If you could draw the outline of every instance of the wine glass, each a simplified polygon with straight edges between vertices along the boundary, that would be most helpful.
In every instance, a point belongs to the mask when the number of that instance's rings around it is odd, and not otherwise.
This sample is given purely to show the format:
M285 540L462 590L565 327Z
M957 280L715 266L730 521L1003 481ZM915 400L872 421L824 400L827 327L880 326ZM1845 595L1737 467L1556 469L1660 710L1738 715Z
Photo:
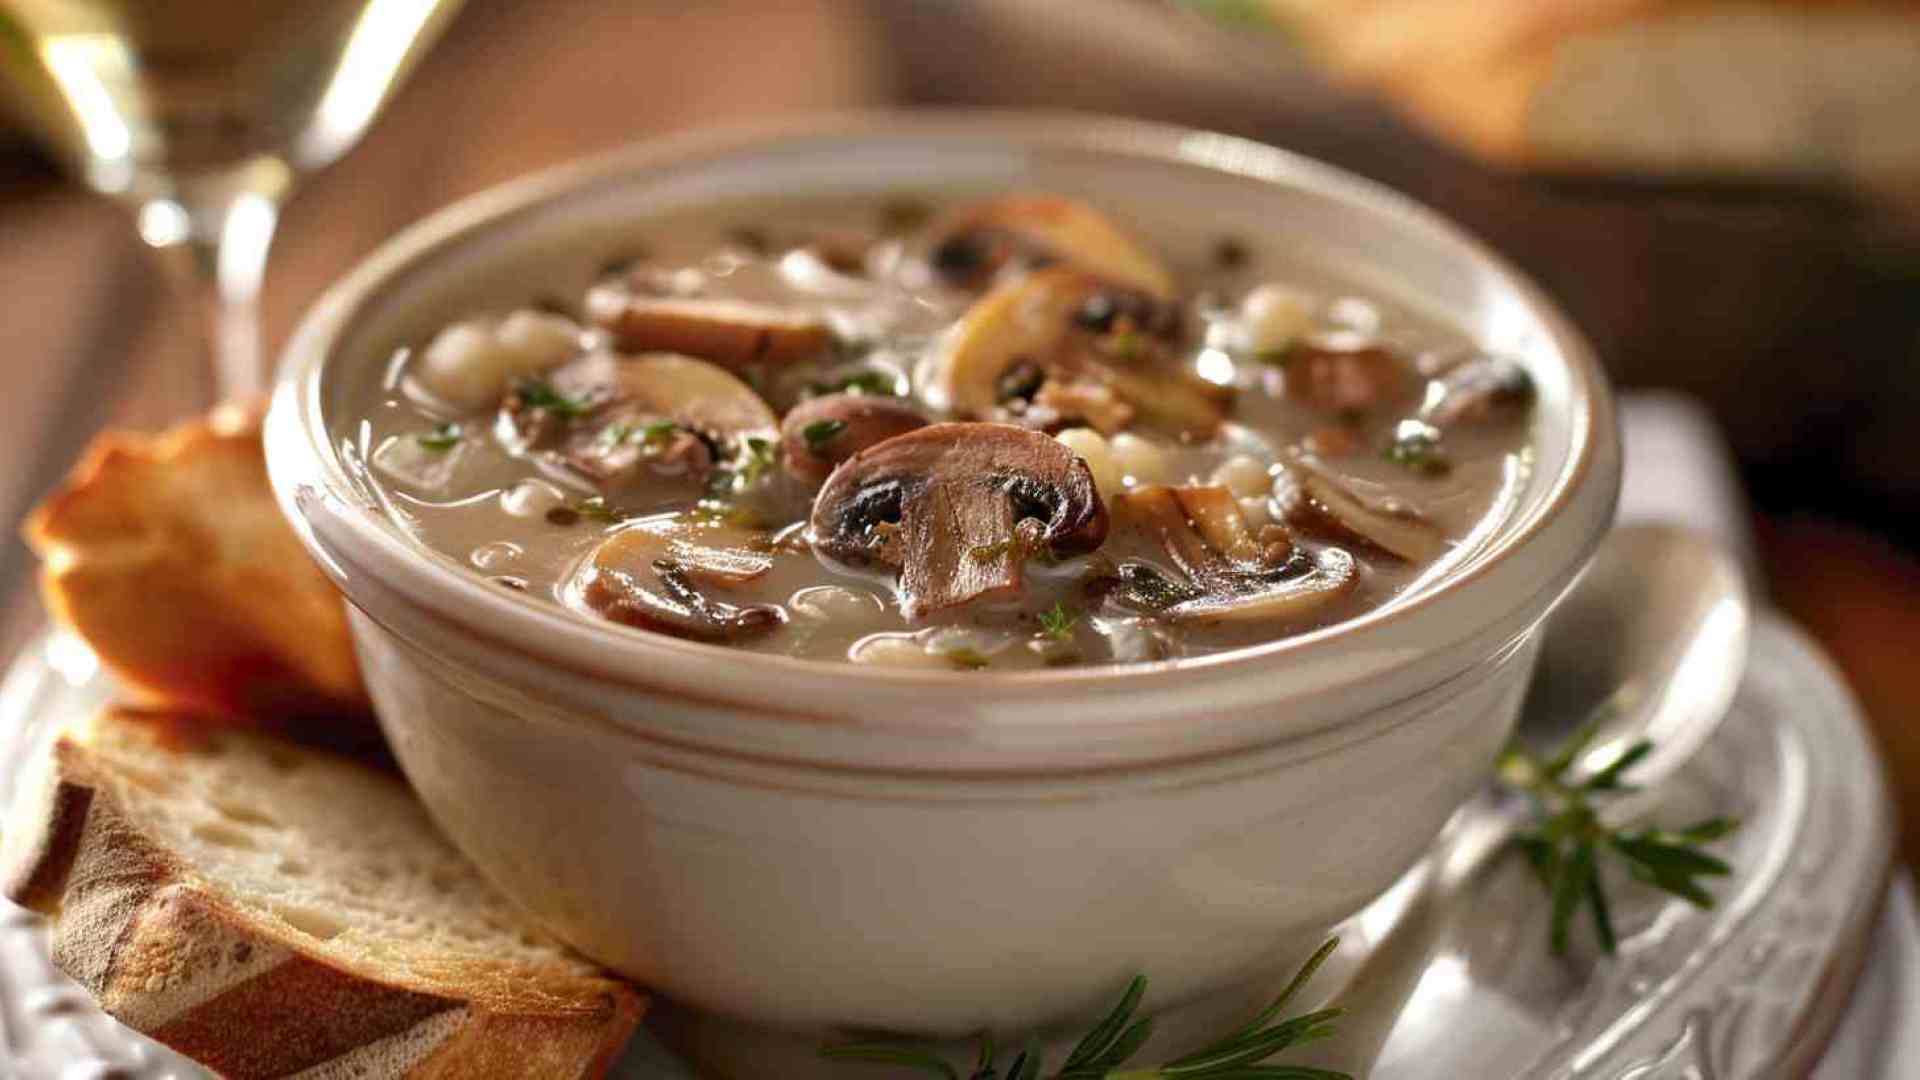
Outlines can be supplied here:
M257 305L266 259L281 204L299 175L333 161L353 145L457 10L462 0L0 0L0 70L31 125L88 185L132 208L141 238L157 252L182 290L198 297L209 311L212 390L223 396L258 393L264 383Z

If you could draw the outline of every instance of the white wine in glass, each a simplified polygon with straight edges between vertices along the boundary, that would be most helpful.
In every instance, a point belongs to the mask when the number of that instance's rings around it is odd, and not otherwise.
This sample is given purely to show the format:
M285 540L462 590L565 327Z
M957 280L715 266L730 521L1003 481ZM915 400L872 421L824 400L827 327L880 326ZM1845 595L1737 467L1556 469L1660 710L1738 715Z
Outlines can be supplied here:
M132 207L141 235L210 303L215 384L223 395L256 391L264 380L257 321L258 292L279 207L299 173L326 165L354 144L449 20L461 0L0 0L0 72L31 126L89 186Z

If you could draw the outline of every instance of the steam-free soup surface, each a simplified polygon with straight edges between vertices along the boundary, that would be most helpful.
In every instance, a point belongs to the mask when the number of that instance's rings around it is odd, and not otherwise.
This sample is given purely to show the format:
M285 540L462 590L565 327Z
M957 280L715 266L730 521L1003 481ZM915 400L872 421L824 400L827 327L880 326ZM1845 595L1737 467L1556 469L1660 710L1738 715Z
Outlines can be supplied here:
M654 221L624 237L582 237L528 276L520 305L472 312L403 349L339 434L362 455L392 517L423 545L490 579L596 621L747 649L858 663L995 670L1160 660L1215 652L1301 633L1388 603L1459 560L1506 513L1529 462L1531 387L1524 370L1435 321L1352 290L1290 259L1287 236L1196 234L1166 212L1027 195L718 207Z

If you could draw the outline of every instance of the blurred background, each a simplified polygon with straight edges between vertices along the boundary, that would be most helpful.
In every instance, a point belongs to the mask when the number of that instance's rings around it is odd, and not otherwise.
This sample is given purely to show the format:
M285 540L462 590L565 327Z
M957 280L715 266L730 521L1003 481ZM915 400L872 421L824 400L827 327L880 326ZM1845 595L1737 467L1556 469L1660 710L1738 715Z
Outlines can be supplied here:
M1920 666L1908 657L1920 644L1920 3L1915 0L1481 0L709 0L695 5L602 0L470 0L358 148L304 180L285 204L260 306L265 348L272 352L319 290L404 224L446 203L529 170L668 131L824 109L951 105L1070 108L1153 118L1240 134L1316 156L1400 188L1452 215L1521 265L1566 305L1624 388L1678 391L1703 404L1723 433L1754 509L1752 527L1770 595L1816 633L1851 676L1910 790L1920 790ZM37 104L15 83L0 106L0 318L10 385L0 403L0 499L16 522L102 424L185 416L205 387L176 373L205 366L195 304L161 276L121 208L78 185L32 117ZM0 558L0 581L12 594L30 569L25 550L12 540ZM230 3L201 3L206 32L230 25ZM79 0L0 0L0 10L54 7Z

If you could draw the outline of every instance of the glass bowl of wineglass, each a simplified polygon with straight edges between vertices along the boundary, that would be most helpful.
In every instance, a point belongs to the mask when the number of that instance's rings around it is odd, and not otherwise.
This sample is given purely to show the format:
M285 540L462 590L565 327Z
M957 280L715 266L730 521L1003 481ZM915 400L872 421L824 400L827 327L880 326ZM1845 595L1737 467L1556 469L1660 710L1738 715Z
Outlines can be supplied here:
M90 187L130 208L143 241L158 252L178 284L200 298L210 313L211 392L227 396L256 393L265 381L256 301L279 209L299 175L330 163L353 145L449 22L461 0L0 0L0 78L32 129Z

